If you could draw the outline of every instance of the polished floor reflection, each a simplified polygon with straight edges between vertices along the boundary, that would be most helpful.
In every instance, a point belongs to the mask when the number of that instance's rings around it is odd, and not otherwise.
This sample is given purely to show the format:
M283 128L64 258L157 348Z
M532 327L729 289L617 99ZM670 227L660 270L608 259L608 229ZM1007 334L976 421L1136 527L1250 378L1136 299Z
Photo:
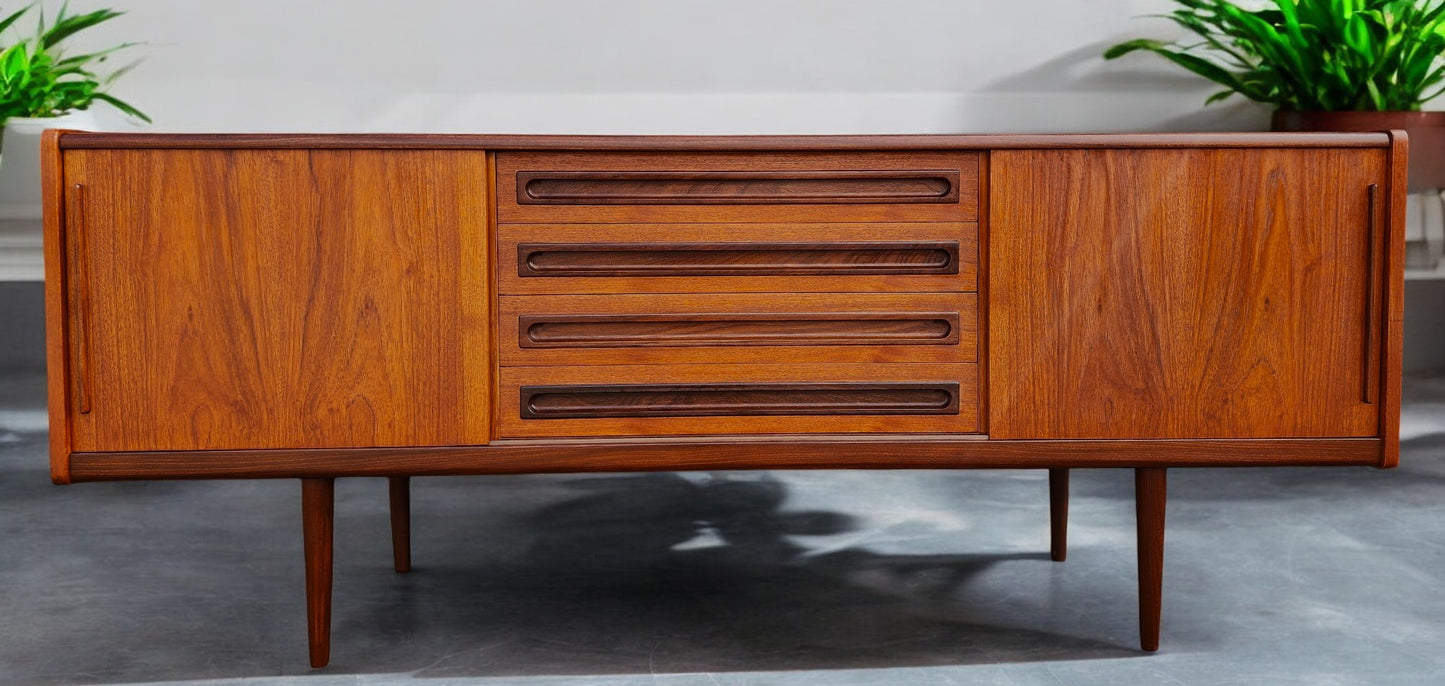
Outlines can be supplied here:
M1069 562L1048 561L1047 487L1044 472L863 471L438 478L413 479L414 572L392 573L384 479L347 479L337 484L335 604L331 667L316 672L307 668L297 481L108 483L58 487L48 484L39 380L8 379L0 406L0 684L140 683L503 684L1445 684L1445 381L1413 378L1408 389L1402 468L1175 470L1171 472L1162 649L1152 656L1137 651L1132 473L1124 470L1074 471Z

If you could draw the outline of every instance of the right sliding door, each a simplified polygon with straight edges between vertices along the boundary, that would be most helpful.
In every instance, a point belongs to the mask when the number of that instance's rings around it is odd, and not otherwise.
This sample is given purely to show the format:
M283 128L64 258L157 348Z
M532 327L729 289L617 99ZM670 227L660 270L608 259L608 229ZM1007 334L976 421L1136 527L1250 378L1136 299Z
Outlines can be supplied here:
M993 438L1219 438L1376 436L1378 431L1380 375L1386 150L1374 148L1210 148L1010 150L991 153L988 243L988 428Z

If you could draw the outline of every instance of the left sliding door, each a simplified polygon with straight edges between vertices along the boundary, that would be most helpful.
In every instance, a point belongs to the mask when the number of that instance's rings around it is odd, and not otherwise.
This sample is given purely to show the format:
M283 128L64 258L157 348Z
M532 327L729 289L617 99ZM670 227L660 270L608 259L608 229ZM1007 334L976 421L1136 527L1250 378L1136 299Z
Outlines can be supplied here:
M456 445L488 442L489 392L486 155L479 151L345 150L117 149L66 151L63 157L68 409L73 451L136 451Z

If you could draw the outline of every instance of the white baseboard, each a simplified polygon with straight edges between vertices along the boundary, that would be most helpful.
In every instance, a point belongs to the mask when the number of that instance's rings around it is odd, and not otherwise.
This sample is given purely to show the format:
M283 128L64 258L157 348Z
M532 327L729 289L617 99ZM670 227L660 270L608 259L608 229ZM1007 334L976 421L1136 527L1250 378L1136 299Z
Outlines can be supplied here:
M34 218L15 218L15 213L0 213L0 281L42 281L44 277L41 224L37 206Z

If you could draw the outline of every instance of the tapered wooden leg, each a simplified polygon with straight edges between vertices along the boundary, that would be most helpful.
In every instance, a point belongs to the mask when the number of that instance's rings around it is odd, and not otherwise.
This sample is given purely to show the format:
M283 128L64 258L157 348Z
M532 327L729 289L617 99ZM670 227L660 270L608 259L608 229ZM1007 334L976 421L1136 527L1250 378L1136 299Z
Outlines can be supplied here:
M311 667L318 668L326 666L329 661L332 577L334 504L334 478L303 478L302 483L302 500L309 646Z
M1067 554L1067 533L1069 490L1069 469L1056 468L1049 471L1050 512L1051 530L1051 560L1056 561L1065 561Z
M395 572L406 573L411 569L410 538L410 508L409 477L403 476L389 477L391 529Z
M1150 652L1157 651L1159 644L1161 610L1166 498L1166 468L1142 468L1136 470L1136 514L1138 561L1140 636L1142 650Z

